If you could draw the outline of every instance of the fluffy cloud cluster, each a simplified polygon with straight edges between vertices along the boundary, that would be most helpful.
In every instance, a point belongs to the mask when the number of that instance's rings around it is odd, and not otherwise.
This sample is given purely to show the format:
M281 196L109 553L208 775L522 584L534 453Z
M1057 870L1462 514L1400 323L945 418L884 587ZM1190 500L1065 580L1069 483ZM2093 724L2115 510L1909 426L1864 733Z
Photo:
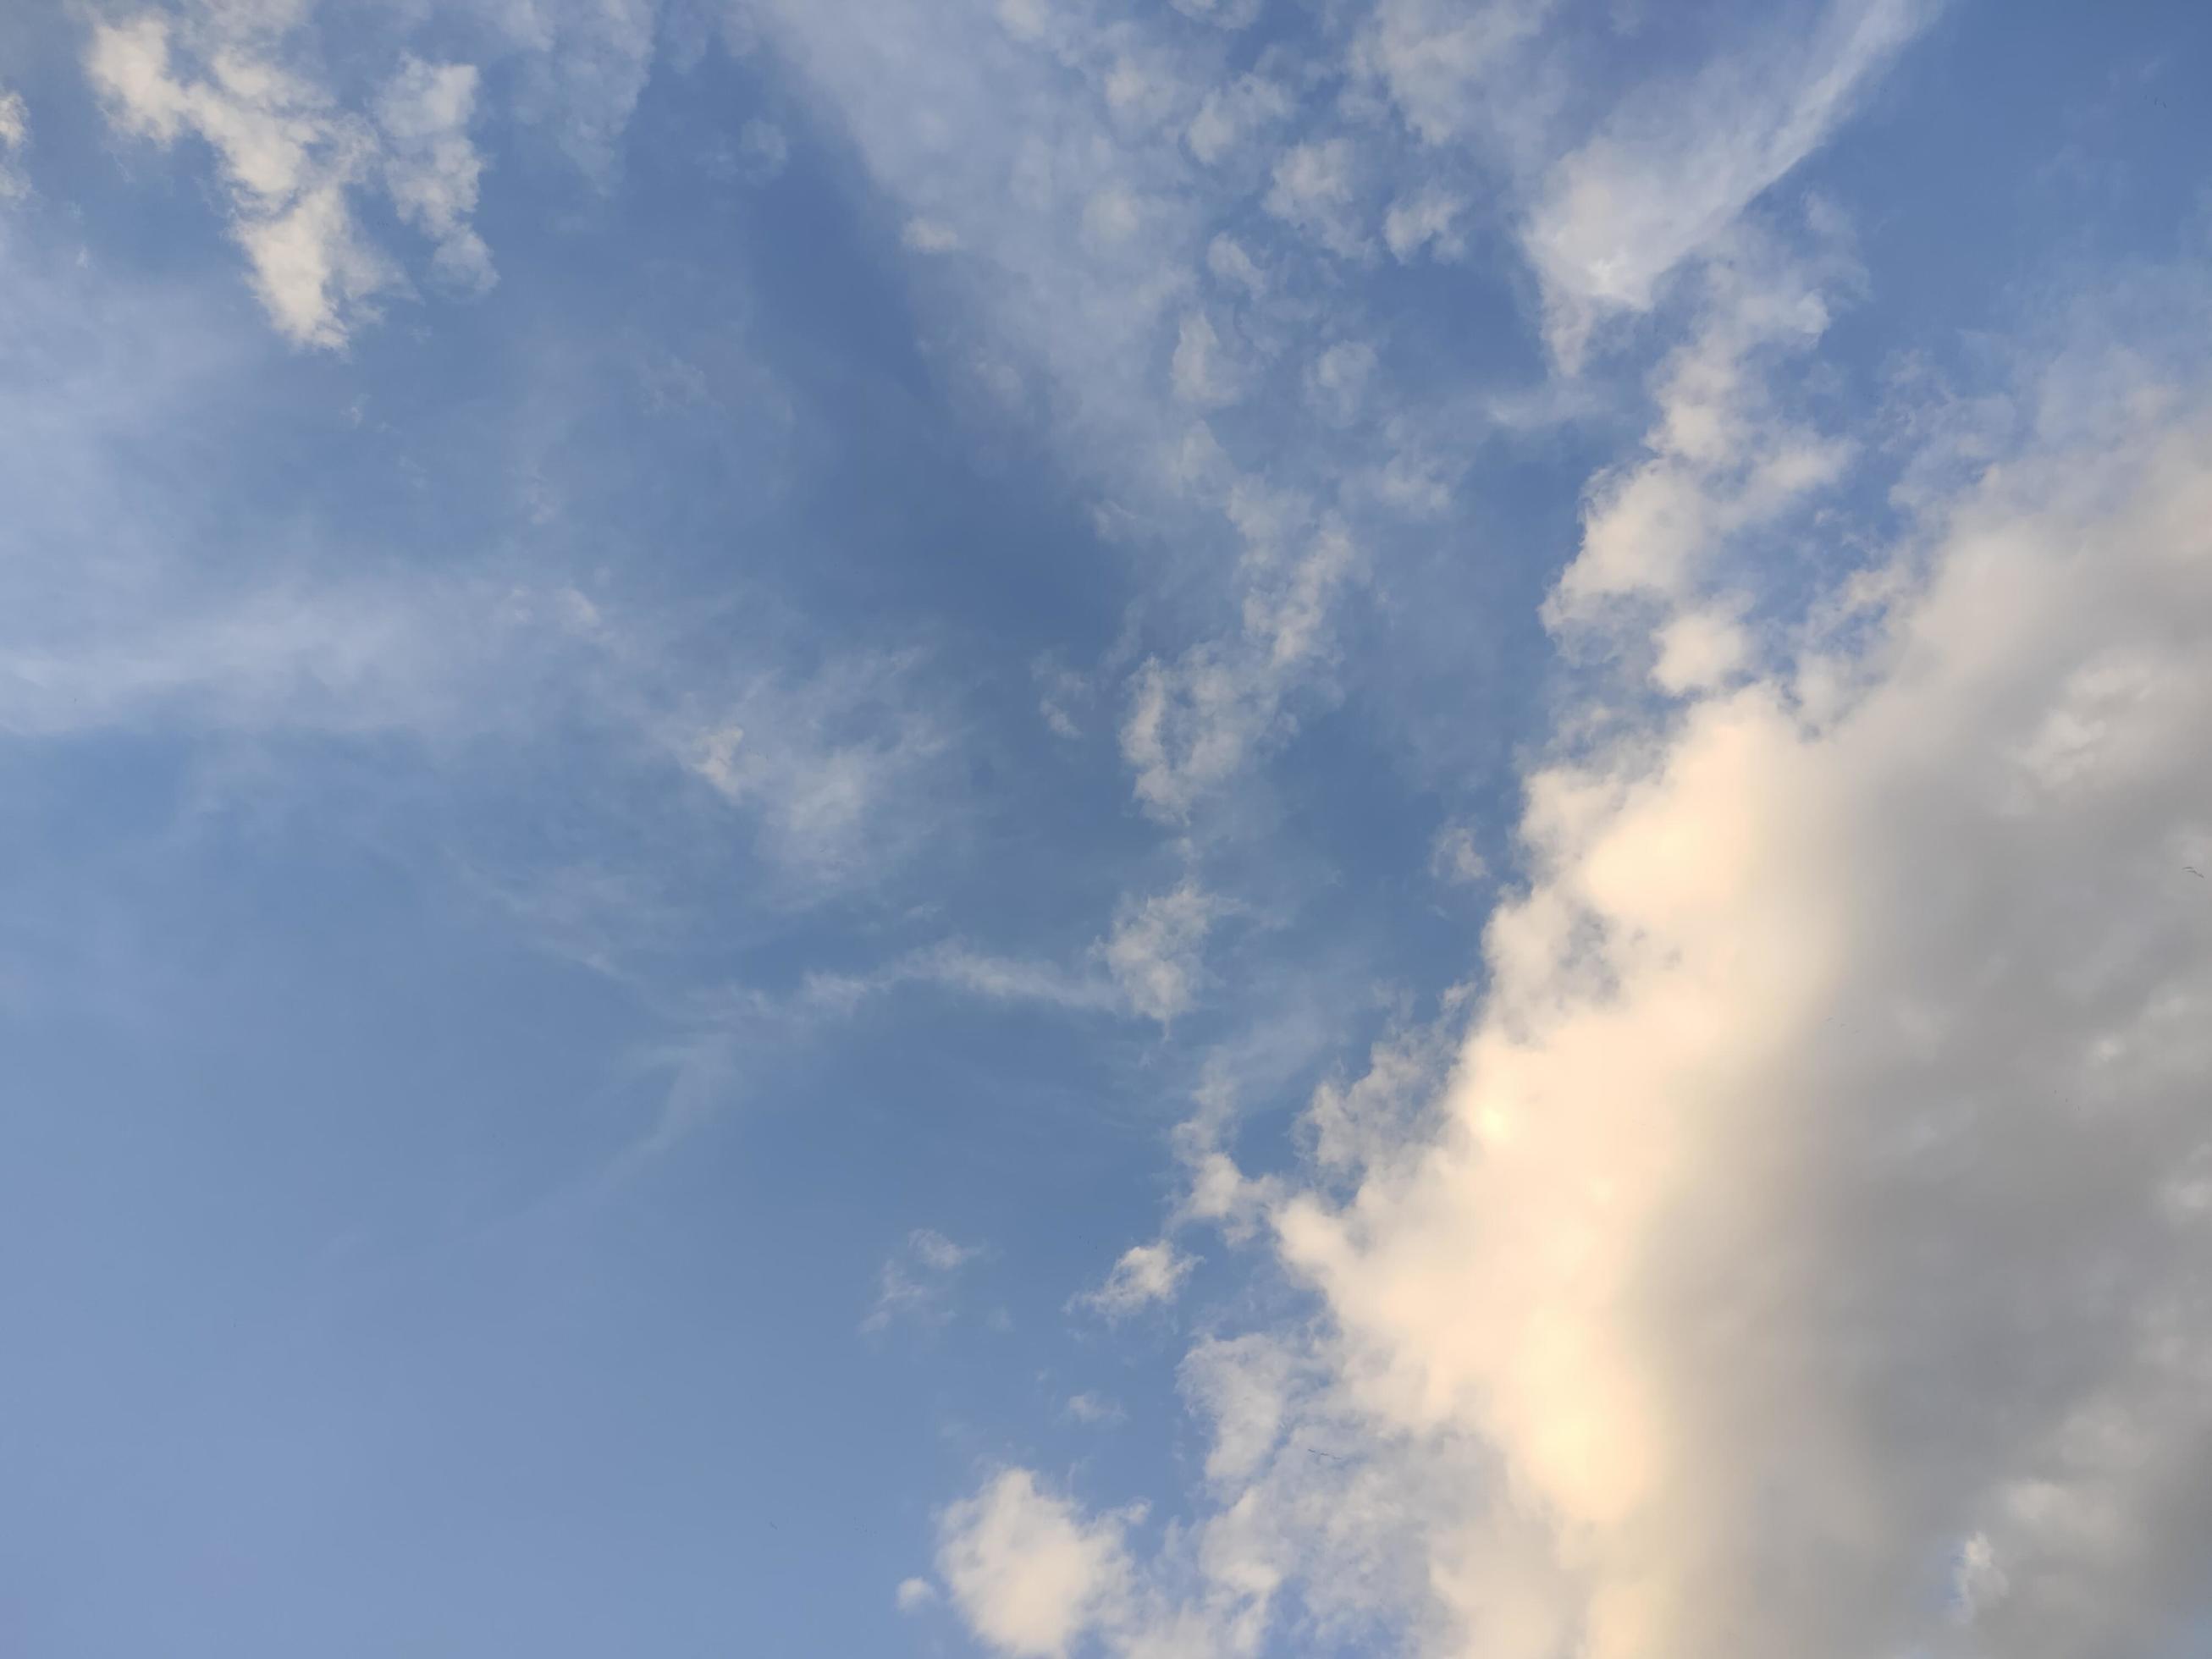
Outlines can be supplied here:
M476 204L481 164L467 135L477 79L472 66L406 59L379 97L374 118L340 107L325 88L286 59L283 33L248 15L220 9L194 21L175 22L156 13L94 27L88 55L88 75L118 128L167 147L189 133L213 150L232 202L231 232L247 257L254 288L277 330L298 345L342 348L353 330L373 317L375 297L404 286L400 269L361 233L351 199L357 191L381 186L399 212L433 240L438 273L465 290L481 291L495 279L488 251L468 222Z
M1534 879L1487 929L1488 988L1435 1115L1396 1115L1405 1089L1316 1103L1358 1175L1351 1189L1260 1184L1279 1261L1321 1297L1325 1334L1257 1333L1241 1351L1192 1356L1193 1398L1218 1425L1200 1577L1219 1608L1294 1581L1319 1611L1362 1580L1311 1516L1314 1489L1379 1482L1390 1515L1418 1518L1423 1582L1392 1612L1425 1650L1504 1659L1696 1653L2046 1655L2155 1651L2200 1613L2212 1519L2212 896L2194 875L2212 854L2212 417L2198 387L2063 379L2039 392L2044 408L2111 413L2047 431L1939 507L1895 556L1844 580L1785 665L1692 695L1589 757L1534 773L1522 833ZM1406 1446L1455 1477L1439 1489L1407 1474Z

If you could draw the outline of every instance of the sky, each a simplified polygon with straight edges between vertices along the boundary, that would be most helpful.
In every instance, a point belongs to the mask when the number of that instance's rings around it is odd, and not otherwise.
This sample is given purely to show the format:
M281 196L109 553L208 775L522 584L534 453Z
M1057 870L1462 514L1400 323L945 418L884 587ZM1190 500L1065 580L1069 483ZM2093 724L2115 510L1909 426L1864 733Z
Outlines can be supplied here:
M0 1652L28 1659L998 1655L1030 1659L2051 1659L2212 1656L2212 9L2155 0L21 0L0 9Z

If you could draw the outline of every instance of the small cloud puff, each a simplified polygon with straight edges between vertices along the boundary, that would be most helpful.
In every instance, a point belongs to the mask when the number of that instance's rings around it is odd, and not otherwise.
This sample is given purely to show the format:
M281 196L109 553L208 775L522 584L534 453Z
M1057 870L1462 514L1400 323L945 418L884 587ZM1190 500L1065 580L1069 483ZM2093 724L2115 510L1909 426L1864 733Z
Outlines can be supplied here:
M944 223L926 218L917 217L908 221L902 236L902 245L911 251L927 253L943 253L956 251L963 245L957 231Z
M961 1269L981 1254L980 1248L960 1245L932 1229L911 1231L903 1245L886 1260L879 1272L878 1301L860 1327L864 1333L876 1334L900 1319L924 1324L942 1324L951 1317L955 1280Z
M1073 1299L1070 1307L1087 1310L1114 1323L1151 1305L1174 1299L1198 1260L1178 1253L1170 1241L1163 1239L1132 1248L1119 1259L1102 1285Z
M935 1588L926 1580L917 1577L909 1577L899 1583L895 1594L896 1605L902 1613L914 1614L935 1604L939 1598Z

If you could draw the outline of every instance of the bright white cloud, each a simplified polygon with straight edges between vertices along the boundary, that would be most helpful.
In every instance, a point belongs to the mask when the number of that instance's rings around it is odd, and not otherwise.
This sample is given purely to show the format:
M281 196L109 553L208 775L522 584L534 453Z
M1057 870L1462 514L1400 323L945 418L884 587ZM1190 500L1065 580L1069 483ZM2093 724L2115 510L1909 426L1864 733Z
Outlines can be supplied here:
M1139 1562L1113 1521L1042 1499L1055 1540L1096 1540L1113 1593L1055 1595L1030 1652L1092 1638L1110 1654L1252 1652L1287 1589L1327 1628L1397 1632L1410 1651L1512 1659L1712 1652L2063 1656L2161 1650L2198 1611L2212 1430L2212 1304L2203 1280L2212 1153L2201 1081L2212 1066L2212 904L2185 868L2212 856L2212 410L2200 392L2071 373L2030 399L2059 422L1924 516L1893 562L1844 584L1783 669L1739 671L1583 756L1532 774L1522 834L1531 883L1492 921L1480 1012L1455 1057L1437 1027L1379 1045L1366 1074L1317 1092L1308 1121L1319 1187L1229 1176L1265 1212L1283 1262L1319 1293L1328 1322L1202 1339L1184 1362L1183 1391L1211 1429L1207 1511L1188 1533ZM1133 1306L1179 1275L1165 1240L1116 1266Z
M2202 1217L2171 1194L2212 1142L2197 1103L2212 1048L2212 911L2179 869L2212 836L2212 788L2197 738L2212 720L2212 424L2198 408L2106 427L1999 470L1934 520L1867 653L1711 693L1649 740L1533 776L1524 835L1537 880L1488 930L1489 992L1444 1103L1449 1123L1415 1159L1373 1168L1350 1203L1295 1196L1275 1212L1284 1257L1320 1289L1344 1334L1330 1385L1378 1434L1468 1437L1493 1449L1525 1507L1434 1527L1431 1571L1457 1633L1440 1650L1540 1656L1574 1629L1593 1658L1703 1650L1859 1655L1942 1644L1948 1613L1924 1587L1954 1559L1953 1607L2008 1653L2144 1650L2186 1601L2212 1440L2212 1313L2197 1271Z
M1087 1520L1068 1502L1042 1489L1033 1472L1012 1468L997 1476L974 1497L948 1507L939 1517L939 1572L960 1613L980 1638L996 1650L1029 1659L1056 1659L1125 1592L1129 1571L1120 1516Z

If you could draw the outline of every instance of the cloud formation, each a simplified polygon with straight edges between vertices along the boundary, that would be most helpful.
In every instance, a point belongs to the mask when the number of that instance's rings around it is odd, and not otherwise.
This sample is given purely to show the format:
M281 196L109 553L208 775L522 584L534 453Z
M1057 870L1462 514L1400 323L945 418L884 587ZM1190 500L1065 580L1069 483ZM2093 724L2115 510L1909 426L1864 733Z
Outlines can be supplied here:
M1319 1168L1353 1170L1352 1188L1256 1182L1280 1262L1318 1295L1328 1324L1203 1342L1186 1364L1187 1388L1214 1430L1197 1585L1176 1604L1212 1632L1199 1651L1248 1652L1233 1620L1294 1583L1310 1613L1356 1603L1357 1568L1313 1504L1317 1489L1364 1489L1413 1532L1425 1568L1381 1614L1432 1653L1625 1659L1652 1652L2021 1655L2160 1651L2198 1612L2212 1449L2212 1304L2201 1268L2212 1218L2212 1134L2201 1103L2212 1042L2212 906L2185 870L2212 850L2212 781L2200 754L2212 713L2212 422L2203 380L2153 383L2119 368L2064 364L2023 402L2066 414L1937 504L1893 555L1844 580L1782 666L1701 691L1582 757L1534 771L1521 833L1533 880L1486 929L1487 988L1442 1097L1408 1117L1423 1068L1315 1102ZM1154 1625L1092 1615L1109 1651L1135 1653ZM1187 1581L1166 1554L1135 1570L1154 1589Z
M477 78L472 66L407 58L378 100L374 121L338 106L330 92L286 58L283 35L250 15L216 9L184 24L152 12L93 27L86 68L112 122L120 130L166 148L189 133L212 149L231 199L231 234L246 256L254 288L276 328L296 345L335 349L377 314L377 296L404 288L399 267L363 234L353 210L353 193L380 179L398 212L433 239L438 273L464 291L480 292L494 280L488 249L467 222L476 205L481 163L466 135Z

